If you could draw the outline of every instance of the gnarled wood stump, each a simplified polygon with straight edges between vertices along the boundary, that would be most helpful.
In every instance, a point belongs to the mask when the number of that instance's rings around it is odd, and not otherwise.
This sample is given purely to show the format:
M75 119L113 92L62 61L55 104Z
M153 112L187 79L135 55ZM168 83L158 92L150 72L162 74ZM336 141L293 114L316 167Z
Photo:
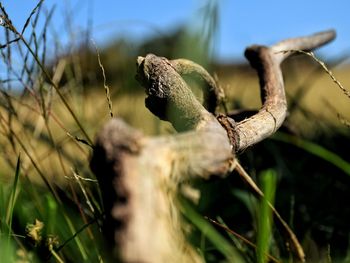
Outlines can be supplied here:
M247 48L245 54L252 66L257 70L260 81L263 106L256 114L237 123L229 116L221 115L215 116L215 108L222 100L222 93L211 76L199 65L185 59L171 60L151 54L137 59L137 79L147 92L146 107L159 118L170 122L179 133L173 136L147 137L140 132L130 127L120 119L113 119L107 123L97 135L92 159L91 166L99 181L103 198L106 215L105 224L106 236L114 251L114 255L123 262L202 262L203 258L187 243L182 227L181 218L177 209L176 196L180 183L196 177L205 178L216 175L225 177L234 167L236 153L264 139L274 133L284 121L287 109L282 73L280 67L283 60L294 52L287 50L312 50L332 40L335 35L334 31L327 31L310 36L285 40L270 47L254 46ZM204 94L204 106L197 100L180 74L194 74L203 79L207 84ZM296 238L285 224L291 244L300 260L304 260L303 251Z

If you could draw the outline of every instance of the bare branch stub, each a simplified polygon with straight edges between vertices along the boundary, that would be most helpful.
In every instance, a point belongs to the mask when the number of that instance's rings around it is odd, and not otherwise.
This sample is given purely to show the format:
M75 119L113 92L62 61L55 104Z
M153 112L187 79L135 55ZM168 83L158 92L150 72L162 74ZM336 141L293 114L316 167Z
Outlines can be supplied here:
M118 119L112 119L97 136L91 166L100 183L106 212L106 228L116 255L124 262L202 262L201 258L189 244L187 244L176 203L176 195L179 183L195 177L206 178L213 175L223 176L231 172L235 157L235 153L260 141L274 133L285 119L287 108L280 64L291 52L280 52L286 49L303 49L310 50L330 41L335 36L332 30L307 37L285 40L271 47L253 46L246 50L246 55L253 67L257 70L260 81L263 106L255 115L236 123L230 117L222 115L217 118L197 100L180 74L195 73L207 81L208 93L216 97L215 85L204 69L197 65L192 68L185 68L195 65L185 60L171 60L151 54L137 59L137 78L147 93L146 106L151 112L163 120L170 121L179 134L171 136L147 138ZM297 252L298 258L303 261L304 255L301 247L296 238L290 234L291 244Z
M201 123L205 122L213 118L213 115L208 112L200 103L193 94L183 79L170 62L170 61L165 58L157 56L149 53L145 58L141 57L138 58L137 73L136 78L145 89L146 93L148 96L145 101L146 106L150 111L161 119L171 122L177 131L183 131L193 129Z

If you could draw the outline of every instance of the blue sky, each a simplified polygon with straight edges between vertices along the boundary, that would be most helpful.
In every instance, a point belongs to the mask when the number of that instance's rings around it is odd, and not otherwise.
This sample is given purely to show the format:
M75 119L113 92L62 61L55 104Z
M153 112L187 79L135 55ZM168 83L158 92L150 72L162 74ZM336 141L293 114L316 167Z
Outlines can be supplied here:
M263 1L255 0L218 0L220 7L219 25L217 37L215 39L215 54L217 58L226 61L239 60L243 58L243 51L246 46L256 43L261 44L271 44L283 38L308 34L322 30L332 28L336 29L338 35L335 41L320 51L323 56L331 58L350 53L350 0L331 1L321 0L287 1L267 0ZM86 28L88 20L93 24L92 37L99 47L116 37L127 36L137 40L161 33L166 33L182 24L190 25L199 22L198 11L206 1L202 0L179 0L173 1L157 0L151 1L133 0L121 1L103 0L99 1L95 0L47 0L43 3L48 7L56 6L54 20L55 27L62 39L68 38L65 22L67 11L72 13L72 26L76 32L75 37L79 38L79 30ZM7 10L13 22L17 27L21 28L30 12L37 2L33 0L3 0L2 4Z

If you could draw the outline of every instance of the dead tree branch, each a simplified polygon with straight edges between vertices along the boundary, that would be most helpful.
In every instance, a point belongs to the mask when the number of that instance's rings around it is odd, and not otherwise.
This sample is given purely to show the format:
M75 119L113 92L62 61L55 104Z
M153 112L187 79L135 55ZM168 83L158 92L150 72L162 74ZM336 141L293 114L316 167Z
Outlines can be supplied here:
M198 78L204 80L206 86L204 90L203 89L204 100L203 104L206 109L215 115L215 111L219 104L223 103L224 97L225 97L224 92L217 84L212 76L201 66L189 60L185 59L177 59L175 60L171 60L170 62L174 69L181 75L193 75Z
M261 90L261 96L263 105L259 112L251 117L238 123L236 127L236 143L235 148L238 152L266 138L274 133L282 125L287 113L287 104L285 95L283 78L280 65L285 59L294 53L293 51L289 52L284 52L290 50L311 50L327 43L334 39L335 35L335 31L326 31L306 37L288 39L278 43L269 48L264 46L252 46L246 49L245 55L251 64L257 71L259 78Z
M226 115L215 116L208 111L214 112L220 97L216 84L203 67L186 60L170 60L150 54L137 59L137 79L145 89L147 96L145 103L147 108L159 118L170 122L180 134L169 136L149 138L128 126L121 119L113 119L97 134L91 166L100 183L106 214L105 230L115 255L124 262L202 262L203 260L186 241L182 222L177 208L176 197L180 183L193 178L207 178L213 175L224 176L231 172L235 163L235 153L260 141L274 133L286 118L287 106L280 64L291 52L281 52L287 49L310 50L330 41L336 35L332 30L307 37L285 40L271 47L253 46L246 50L246 56L253 67L257 70L260 81L263 105L260 111L251 117L237 123ZM192 74L196 74L206 81L210 96L215 96L204 108L179 74ZM295 249L300 260L304 260L304 254L296 238L290 242Z

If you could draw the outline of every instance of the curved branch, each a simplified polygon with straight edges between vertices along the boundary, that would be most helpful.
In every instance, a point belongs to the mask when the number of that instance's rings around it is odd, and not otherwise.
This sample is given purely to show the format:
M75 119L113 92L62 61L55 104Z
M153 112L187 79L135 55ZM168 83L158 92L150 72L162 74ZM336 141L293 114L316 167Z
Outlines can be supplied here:
M333 40L336 36L335 30L328 30L316 33L309 36L293 38L284 40L274 45L270 48L275 54L275 59L281 63L284 60L291 55L297 50L310 51L322 46Z
M284 88L283 78L280 66L283 60L294 53L287 50L312 50L320 46L325 44L334 39L335 35L335 31L327 31L305 37L287 39L270 47L254 45L246 49L245 54L252 67L256 69L259 77L262 101L263 105L259 112L249 118L239 122L235 128L236 136L235 140L236 144L235 147L236 151L242 150L266 138L274 133L282 125L287 113L287 105Z
M196 177L207 178L212 175L225 175L232 171L235 160L234 153L260 141L275 132L282 123L286 115L287 107L280 64L286 57L292 54L284 49L299 49L308 50L318 47L334 38L334 32L330 31L306 37L286 40L271 47L253 46L247 49L245 54L253 67L257 70L260 81L263 105L258 113L235 124L232 118L222 115L216 117L205 109L198 101L179 74L195 73L208 82L209 89L215 86L204 69L195 64L193 69L185 68L192 64L185 60L173 61L150 54L137 60L137 78L147 92L146 107L157 116L172 123L176 130L184 132L173 136L150 138L144 136L118 119L112 119L98 134L91 163L91 167L98 179L101 187L106 214L105 229L115 253L124 262L201 262L202 260L192 247L186 242L175 201L180 182ZM284 222L283 224L300 259L304 260L300 244ZM251 186L261 198L262 194L252 181ZM248 183L250 178L246 176Z
M177 59L173 60L169 60L171 64L180 75L193 75L198 78L202 79L205 82L206 86L203 91L204 97L204 107L210 112L214 114L216 109L219 104L223 103L225 96L224 92L216 82L212 76L200 65L189 60L185 59Z
M170 61L163 57L159 57L149 53L146 57L138 57L137 62L137 73L136 78L145 89L146 93L148 96L145 101L146 106L150 111L161 119L171 122L177 131L182 131L194 129L202 123L214 118L198 101L185 82L170 62Z

